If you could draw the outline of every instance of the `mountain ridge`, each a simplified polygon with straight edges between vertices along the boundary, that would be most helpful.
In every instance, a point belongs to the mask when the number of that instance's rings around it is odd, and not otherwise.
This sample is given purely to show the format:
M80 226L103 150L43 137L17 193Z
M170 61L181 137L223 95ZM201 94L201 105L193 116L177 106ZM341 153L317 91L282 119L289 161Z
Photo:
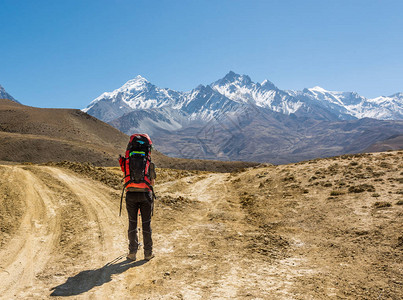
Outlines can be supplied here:
M231 71L222 78L207 85L200 85L188 92L178 92L156 87L144 78L139 76L112 92L97 98L84 111L107 122L125 133L146 132L153 136L160 151L170 156L188 158L253 161L277 163L286 163L315 158L360 152L377 142L403 132L403 98L400 93L396 93L393 99L385 98L370 101L354 92L336 92L328 91L318 86L300 91L281 90L268 80L258 83L253 82L249 76Z
M390 96L382 96L370 99L361 96L355 92L347 92L329 91L321 87L306 88L301 91L279 89L270 81L266 79L261 83L254 83L248 75L241 75L231 71L222 78L207 85L200 85L188 92L175 91L167 88L159 88L140 75L128 81L121 87L111 92L104 93L92 101L83 111L108 122L133 110L148 109L169 106L179 109L184 108L184 103L192 101L191 95L202 86L211 88L228 99L240 103L247 103L289 115L295 113L299 110L312 111L319 107L326 110L332 115L337 115L338 120L367 117L385 120L403 120L403 92L398 92ZM100 111L97 107L101 107L105 107ZM310 114L310 117L315 117L315 114Z

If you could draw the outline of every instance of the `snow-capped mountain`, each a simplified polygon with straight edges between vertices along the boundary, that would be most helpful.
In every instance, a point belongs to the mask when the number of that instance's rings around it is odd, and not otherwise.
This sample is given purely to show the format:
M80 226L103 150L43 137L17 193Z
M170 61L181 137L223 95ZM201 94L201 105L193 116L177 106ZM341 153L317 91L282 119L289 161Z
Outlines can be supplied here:
M19 103L21 102L19 102L15 99L8 93L7 93L5 89L0 85L0 99L6 99L11 100L15 102Z
M367 109L365 113L365 117L368 117L378 119L402 120L403 120L403 93L397 93L387 97L383 96L372 99L368 99L368 106L371 106L371 109Z
M288 91L289 94L300 99L311 99L312 101L316 101L328 109L340 113L340 119L346 119L344 115L349 115L359 119L367 117L368 118L387 120L403 120L403 93L398 93L388 97L383 96L372 99L367 99L354 92L345 92L329 91L317 86L313 88L305 89L302 91Z
M403 98L401 92L388 97L380 97L372 99L367 99L354 92L342 92L328 91L318 86L300 91L282 90L276 87L272 82L265 80L261 83L254 83L249 76L237 74L231 71L224 77L206 86L201 85L189 92L180 92L165 88L159 88L140 76L128 81L121 87L111 92L104 93L91 102L83 111L88 113L104 121L109 122L133 111L166 108L176 109L182 112L178 115L187 114L189 119L208 121L226 113L235 113L243 110L245 106L254 106L259 109L277 112L287 115L294 114L301 117L328 120L346 120L365 117L389 120L403 120Z
M197 88L188 93L183 93L183 100L181 104L177 108L188 114L190 119L195 120L201 120L208 121L214 118L220 118L223 114L235 112L239 110L244 106L242 104L232 100L221 94L212 88L208 84L207 86L199 85Z
M189 119L187 114L178 109L174 109L169 107L162 107L160 108L155 108L140 110L135 110L125 114L109 122L113 126L126 133L137 132L146 132L150 135L153 135L162 130L172 132L179 130L189 124Z
M111 121L127 113L137 110L157 108L165 106L174 106L181 97L182 93L174 91L169 89L157 87L139 75L135 78L127 82L121 87L111 92L106 92L101 95L92 101L87 108L82 110L106 122Z
M272 82L265 80L261 83L255 83L246 75L240 75L230 71L224 78L212 83L211 86L216 91L234 101L239 102L249 103L260 107L267 108L273 111L280 112L288 115L297 111L303 104L299 99L291 96L287 93L277 88Z
M161 151L166 154L179 157L257 161L268 161L276 163L283 163L318 157L337 155L362 151L374 143L402 133L403 127L403 97L403 93L398 93L391 96L367 99L354 92L342 92L328 91L320 87L307 88L300 91L282 90L266 79L261 83L253 82L249 76L229 72L226 76L208 85L200 85L191 91L183 92L155 86L143 77L138 76L114 91L104 93L91 102L83 111L111 124L125 133L146 132L152 136Z

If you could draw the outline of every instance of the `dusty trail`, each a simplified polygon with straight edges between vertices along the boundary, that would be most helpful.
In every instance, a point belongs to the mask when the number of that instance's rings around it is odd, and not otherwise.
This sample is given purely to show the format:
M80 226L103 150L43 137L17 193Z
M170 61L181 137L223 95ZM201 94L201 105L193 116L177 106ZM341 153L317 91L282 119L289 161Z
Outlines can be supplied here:
M56 205L51 192L34 176L30 173L22 169L14 167L10 167L10 175L9 179L16 183L23 193L26 207L26 214L24 215L17 233L7 245L6 247L0 250L1 264L0 282L2 282L0 293L6 298L13 296L15 291L24 290L28 286L34 285L36 271L42 269L46 263L53 246L56 242L60 233L60 216L55 215Z
M133 270L128 278L130 291L141 299L192 299L289 299L293 298L289 290L292 284L292 278L299 275L292 258L276 263L269 262L266 257L253 253L249 248L252 240L259 234L254 227L246 222L245 211L240 207L238 196L229 183L229 174L218 173L180 179L162 184L158 187L159 194L188 199L190 203L179 209L157 206L157 211L153 226L158 229L155 235L158 257L149 265L144 266L146 272L138 269ZM141 278L140 282L136 279Z
M159 199L156 204L152 225L156 257L150 262L143 261L140 249L138 262L130 262L125 259L127 244L126 238L127 218L124 207L122 217L118 218L119 202L118 192L98 182L61 168L41 166L3 166L2 170L8 181L13 182L25 207L19 226L8 242L0 249L0 278L2 299L45 299L69 296L82 299L245 299L291 299L289 289L295 276L300 276L304 270L296 270L296 259L290 258L276 263L268 261L266 257L252 252L250 246L259 233L247 220L244 209L240 206L238 193L230 186L229 174L215 173L188 176L159 184L157 188ZM165 205L162 200L167 196L182 199L178 205Z
M311 161L292 165L262 167L229 174L161 169L156 189L158 197L152 222L155 258L147 263L139 250L137 262L126 261L127 243L126 239L127 217L124 207L122 218L118 217L120 192L103 184L63 168L44 166L0 166L0 299L258 299L401 299L403 278L402 273L403 236L401 232L403 209L402 152L373 155L350 156Z
M110 197L114 192L109 188L97 182L80 177L73 173L62 169L47 167L33 167L7 166L3 170L8 181L13 183L14 189L17 190L24 202L25 212L20 221L19 227L11 238L0 250L0 294L2 299L23 298L45 298L52 293L51 288L56 286L52 295L75 295L82 294L82 298L105 297L112 295L119 296L124 285L115 284L110 287L107 283L116 268L121 267L126 249L124 218L118 219L118 202ZM80 280L66 280L68 276L73 276L77 271L88 275L79 277ZM113 264L103 268L110 261L121 263L118 265Z

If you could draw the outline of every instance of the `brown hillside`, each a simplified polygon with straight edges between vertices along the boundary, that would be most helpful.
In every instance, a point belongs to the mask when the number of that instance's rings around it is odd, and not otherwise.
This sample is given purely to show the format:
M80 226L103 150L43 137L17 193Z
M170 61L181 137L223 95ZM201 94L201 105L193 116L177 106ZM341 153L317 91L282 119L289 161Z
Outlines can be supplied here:
M27 161L37 163L49 161L69 160L82 162L87 161L100 165L114 165L121 148L123 150L127 141L127 136L114 128L78 110L72 109L49 109L24 106L3 98L0 102L0 160L22 162Z
M129 137L111 126L79 110L73 109L53 109L29 107L6 99L0 99L0 161L44 163L50 161L65 161L90 162L97 165L116 166L118 155L124 153ZM230 171L248 166L257 165L252 163L191 160L171 158L155 151L153 155L154 160L158 166L174 168L219 171Z
M395 135L385 140L377 142L366 149L362 152L380 152L394 150L399 150L403 149L403 135Z

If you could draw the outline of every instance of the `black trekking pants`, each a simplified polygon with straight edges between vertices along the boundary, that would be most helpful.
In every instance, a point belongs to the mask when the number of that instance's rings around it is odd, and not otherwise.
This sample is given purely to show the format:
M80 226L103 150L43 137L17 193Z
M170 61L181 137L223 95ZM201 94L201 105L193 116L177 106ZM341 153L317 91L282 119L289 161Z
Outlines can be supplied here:
M152 196L150 192L126 192L126 206L128 214L129 220L128 236L129 242L129 252L137 252L138 248L138 238L137 229L138 211L140 210L141 215L143 236L144 248L144 253L148 254L152 253L152 248L153 244L152 241L151 218L152 212L153 200Z

